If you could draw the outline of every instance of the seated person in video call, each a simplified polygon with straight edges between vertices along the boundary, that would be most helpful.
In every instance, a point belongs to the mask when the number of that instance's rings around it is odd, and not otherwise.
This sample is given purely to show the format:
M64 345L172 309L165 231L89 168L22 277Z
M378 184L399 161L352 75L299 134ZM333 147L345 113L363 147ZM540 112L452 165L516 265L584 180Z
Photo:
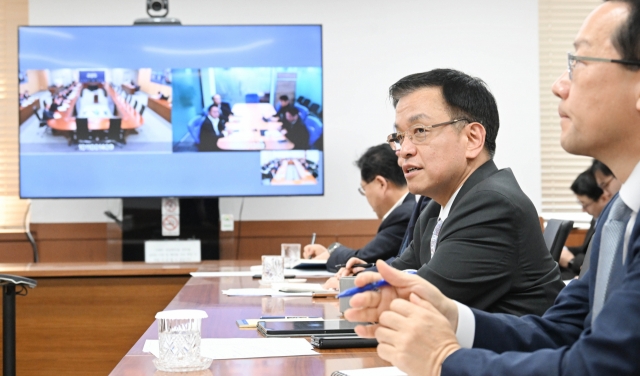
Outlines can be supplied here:
M582 207L582 210L592 216L590 227L586 234L582 245L573 247L564 247L559 260L563 280L571 279L579 275L585 256L588 247L595 230L596 221L602 211L612 198L608 192L604 192L597 184L591 168L579 174L570 187L576 196L578 201Z
M286 136L286 138L294 144L294 149L299 150L304 150L309 149L309 132L305 125L300 118L298 109L290 105L285 112L285 118L284 118L281 132Z
M367 262L374 262L379 259L385 259L396 255L409 221L414 206L416 202L415 196L408 191L402 170L397 163L397 157L389 145L385 143L368 149L355 163L360 170L361 178L359 192L364 195L378 218L382 220L376 235L370 242L360 249L355 250L337 243L330 245L328 249L319 244L312 244L304 246L304 258L327 259L327 271L338 271L337 265L346 263L351 257L355 256Z
M158 98L160 100L165 100L165 101L169 99L169 96L164 95L162 92L158 91L157 99Z
M219 151L217 144L218 139L224 136L223 132L225 129L226 122L220 118L220 109L214 104L209 107L207 116L200 129L200 142L198 146L199 151Z
M279 119L280 121L284 121L285 117L285 113L288 107L294 107L293 103L292 103L287 95L281 95L279 98L280 107L274 117Z
M390 90L396 112L396 133L389 135L388 140L399 158L410 192L433 198L416 221L412 243L390 264L398 270L417 269L419 276L432 283L449 297L472 307L491 312L502 312L522 315L531 313L540 315L550 306L564 285L557 265L546 248L535 207L519 186L510 168L499 170L493 161L499 125L499 116L495 99L483 81L455 70L437 69L432 71L407 76L392 86Z
M214 104L215 104L219 107L221 112L220 117L222 119L226 122L230 121L229 120L229 116L234 114L231 110L230 104L227 102L223 102L220 94L215 94L212 98Z

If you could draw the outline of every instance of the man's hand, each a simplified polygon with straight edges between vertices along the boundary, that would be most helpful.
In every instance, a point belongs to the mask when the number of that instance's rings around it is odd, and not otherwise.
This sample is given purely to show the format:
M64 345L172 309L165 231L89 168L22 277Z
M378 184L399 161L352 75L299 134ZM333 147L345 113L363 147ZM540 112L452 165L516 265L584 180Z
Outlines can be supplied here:
M365 268L359 267L353 269L353 265L358 264L363 264L368 263L360 258L352 257L347 261L346 266L342 268L336 273L336 277L338 278L350 276L365 270Z
M361 322L378 322L382 313L389 310L392 300L399 298L407 300L412 292L422 299L428 302L447 319L453 331L457 330L458 312L456 303L442 294L435 286L418 276L402 272L388 265L380 259L376 265L380 273L365 272L357 276L354 282L356 286L360 287L384 278L390 285L383 287L378 291L369 291L357 294L349 301L352 308L344 313L345 318L350 321ZM359 336L373 338L378 325L369 325L367 326L357 326L355 330Z
M304 247L303 252L303 258L308 259L312 259L325 260L329 258L329 253L327 249L323 246L319 244L309 244Z
M568 266L569 261L570 261L575 258L575 255L570 251L569 251L567 247L563 247L560 257L559 261L559 265L565 268L569 267Z
M330 278L323 284L323 287L325 290L329 290L333 289L338 290L339 288L339 279L335 276Z
M391 303L388 311L383 312L380 316L379 326L374 335L379 343L377 350L379 356L410 375L440 375L442 363L451 354L460 348L453 329L447 319L429 302L420 298L416 294L410 293L409 301L402 299L395 299Z

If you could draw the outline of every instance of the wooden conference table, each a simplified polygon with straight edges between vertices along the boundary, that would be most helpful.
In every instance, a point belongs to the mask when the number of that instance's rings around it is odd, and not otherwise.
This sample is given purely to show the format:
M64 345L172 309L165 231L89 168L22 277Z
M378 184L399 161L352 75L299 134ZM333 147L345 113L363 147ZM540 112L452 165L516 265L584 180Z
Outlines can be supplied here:
M256 329L239 329L236 324L237 319L257 318L262 315L321 316L327 319L340 318L338 300L304 297L273 298L269 297L230 297L222 294L221 290L232 288L251 288L259 286L258 281L248 277L193 278L193 276L165 309L200 309L207 312L209 318L202 320L202 338L261 338ZM214 360L209 370L192 375L316 375L328 376L335 370L380 367L391 365L379 357L374 348L356 349L316 350L320 355L312 356L223 360ZM110 375L170 375L156 370L152 361L154 356L142 351L145 340L158 338L156 322L152 322L149 328L122 359ZM258 261L219 261L203 264L199 271L215 271L248 270L249 266L258 264ZM327 278L307 280L318 283Z
M76 103L82 94L83 85L77 85L73 90L69 100L54 113L54 118L47 121L47 125L53 129L60 131L77 131L76 118L73 113ZM124 131L138 128L142 126L144 122L143 117L128 103L120 98L110 85L106 84L99 87L103 87L116 106L118 117L122 118L121 127ZM87 116L89 130L109 130L111 114L103 114L96 116ZM81 113L78 117L83 117Z
M217 143L218 147L223 150L290 150L294 148L294 144L285 137L280 131L282 123L278 121L264 121L264 118L270 119L276 112L272 105L268 103L238 103L233 106L232 111L234 115L230 116L228 121L225 126L228 133L225 137L220 138Z

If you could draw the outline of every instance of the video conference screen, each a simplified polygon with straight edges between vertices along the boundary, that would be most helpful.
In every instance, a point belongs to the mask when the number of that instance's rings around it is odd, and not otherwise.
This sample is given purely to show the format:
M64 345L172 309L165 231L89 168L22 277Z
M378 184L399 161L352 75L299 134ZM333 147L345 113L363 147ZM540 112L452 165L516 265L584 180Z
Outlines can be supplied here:
M320 25L283 26L165 26L19 27L19 88L20 196L26 198L172 197L323 195L323 141L322 30Z

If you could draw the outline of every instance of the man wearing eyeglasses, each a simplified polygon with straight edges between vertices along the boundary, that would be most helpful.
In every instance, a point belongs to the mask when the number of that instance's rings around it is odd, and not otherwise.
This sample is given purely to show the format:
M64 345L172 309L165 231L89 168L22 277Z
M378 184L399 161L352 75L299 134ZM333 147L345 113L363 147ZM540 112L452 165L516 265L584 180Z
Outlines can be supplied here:
M592 242L591 267L583 277L571 283L560 293L555 304L542 317L490 314L466 307L449 299L428 282L378 263L380 274L364 273L356 278L355 285L362 286L382 277L392 286L355 295L349 302L354 309L345 311L346 319L364 322L379 322L376 326L357 326L356 331L360 336L375 336L379 342L378 351L380 356L411 375L640 375L640 221L638 217L640 204L640 0L621 0L606 2L595 9L584 22L574 43L576 55L569 54L569 71L558 78L551 89L560 99L559 109L562 147L572 154L592 156L606 164L622 184L620 191L600 215Z
M529 198L523 193L510 169L498 170L492 159L496 148L499 118L495 100L483 81L455 70L438 69L404 77L390 88L390 94L396 109L396 133L390 135L387 140L398 156L410 192L433 198L417 220L412 242L391 265L398 269L418 269L418 275L437 286L445 295L472 307L491 312L503 312L521 315L532 313L541 314L551 305L563 287L558 266L553 260L544 243L537 213Z

